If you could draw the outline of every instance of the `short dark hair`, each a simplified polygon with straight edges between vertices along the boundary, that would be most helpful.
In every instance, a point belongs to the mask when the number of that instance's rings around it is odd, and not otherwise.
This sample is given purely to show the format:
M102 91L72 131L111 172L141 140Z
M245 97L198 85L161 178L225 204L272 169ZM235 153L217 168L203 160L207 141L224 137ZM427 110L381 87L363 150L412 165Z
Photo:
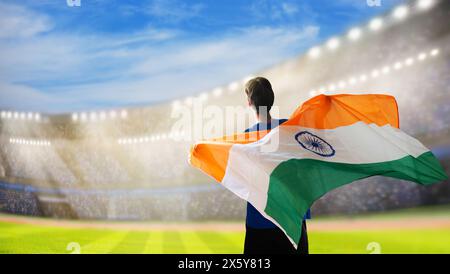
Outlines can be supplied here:
M267 78L261 77L257 77L248 81L245 85L245 91L250 102L255 108L257 113L259 114L260 107L266 107L268 112L269 112L274 102L274 93L271 84Z

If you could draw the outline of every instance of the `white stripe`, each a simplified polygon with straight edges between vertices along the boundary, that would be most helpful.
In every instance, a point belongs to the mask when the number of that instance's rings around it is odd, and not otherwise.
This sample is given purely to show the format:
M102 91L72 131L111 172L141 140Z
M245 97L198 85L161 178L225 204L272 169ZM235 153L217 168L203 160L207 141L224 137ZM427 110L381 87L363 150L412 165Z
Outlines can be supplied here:
M269 217L263 212L266 206L270 175L279 164L290 159L301 159L306 158L332 162L358 164L384 162L399 159L409 155L417 157L429 150L418 141L399 130L388 125L381 127L374 124L367 124L359 122L354 124L333 129L318 129L295 126L281 126L274 129L262 139L257 142L249 144L234 144L230 150L228 162L222 184L238 196L248 201L266 217ZM316 135L331 145L335 151L334 157L324 157L314 153L302 147L299 142L295 139L295 135L303 130Z

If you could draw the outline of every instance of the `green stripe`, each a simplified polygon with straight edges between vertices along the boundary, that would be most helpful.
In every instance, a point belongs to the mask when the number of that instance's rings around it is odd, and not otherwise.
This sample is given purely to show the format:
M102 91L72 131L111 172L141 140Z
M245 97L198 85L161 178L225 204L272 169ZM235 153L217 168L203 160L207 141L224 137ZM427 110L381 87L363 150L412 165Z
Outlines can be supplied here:
M311 159L293 159L283 162L275 168L270 177L267 205L266 204L265 212L279 223L284 228L286 232L295 242L299 241L301 234L301 225L302 217L312 205L314 201L318 199L329 191L354 181L372 176L379 175L412 181L423 185L427 185L448 179L439 162L431 152L427 152L416 158L409 156L393 161L367 164L352 164L329 162Z

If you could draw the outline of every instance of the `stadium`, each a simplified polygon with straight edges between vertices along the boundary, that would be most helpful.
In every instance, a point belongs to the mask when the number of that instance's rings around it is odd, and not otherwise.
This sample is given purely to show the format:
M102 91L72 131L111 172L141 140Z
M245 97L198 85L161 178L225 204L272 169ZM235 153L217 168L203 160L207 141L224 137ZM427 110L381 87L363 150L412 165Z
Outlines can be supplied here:
M399 105L400 129L419 140L432 150L449 175L450 167L450 1L407 1L405 4L333 37L294 58L211 90L177 100L154 105L57 114L17 111L13 109L0 110L0 253L68 253L78 250L82 253L242 253L246 202L188 164L189 149L196 140L244 131L254 120L237 121L238 115L246 106L243 85L254 75L267 77L272 83L277 95L275 103L279 117L287 117L303 102L319 94L363 93L383 93L395 96ZM309 228L311 253L371 253L373 244L381 246L381 253L450 253L450 181L427 187L384 177L373 177L332 191L314 204ZM212 129L198 128L191 120L180 122L180 113L186 111L194 114L213 105L220 112L227 113L227 117L199 112L203 125L217 125Z

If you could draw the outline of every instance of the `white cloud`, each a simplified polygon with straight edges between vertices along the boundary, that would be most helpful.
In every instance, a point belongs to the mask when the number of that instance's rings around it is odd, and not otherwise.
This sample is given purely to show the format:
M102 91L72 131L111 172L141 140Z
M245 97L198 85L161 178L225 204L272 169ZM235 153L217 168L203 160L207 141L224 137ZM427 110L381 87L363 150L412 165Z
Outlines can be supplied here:
M286 3L286 2L281 4L281 7L285 14L289 15L293 15L299 11L297 10L299 10L297 5L290 3Z
M290 19L299 12L300 8L297 4L290 2L286 2L275 0L255 0L249 7L250 11L253 16L262 20L266 20L269 19L273 20Z
M111 106L121 106L131 104L148 104L201 92L235 80L293 56L308 46L316 39L319 30L317 26L253 27L230 30L220 35L198 38L193 38L179 30L147 28L134 33L109 35L50 32L44 36L36 35L21 39L0 40L0 108L27 109L38 111L62 112ZM39 21L42 15L34 14ZM24 10L14 9L20 14Z
M24 38L31 37L40 33L47 32L52 28L52 24L47 16L36 13L28 9L16 5L12 5L0 3L0 39L11 38Z
M113 105L142 104L163 101L209 90L218 85L228 83L281 61L295 54L310 41L314 40L318 32L318 28L313 26L302 28L282 28L258 27L242 29L222 37L200 41L188 41L159 48L150 48L141 51L140 57L141 61L136 63L127 70L128 78L115 80L99 83L71 86L59 88L60 96L72 98L77 98L78 102L101 102Z
M186 20L198 16L204 7L202 4L189 4L185 2L173 0L153 0L148 8L148 13L153 16L161 18L167 21L174 22L178 22Z

